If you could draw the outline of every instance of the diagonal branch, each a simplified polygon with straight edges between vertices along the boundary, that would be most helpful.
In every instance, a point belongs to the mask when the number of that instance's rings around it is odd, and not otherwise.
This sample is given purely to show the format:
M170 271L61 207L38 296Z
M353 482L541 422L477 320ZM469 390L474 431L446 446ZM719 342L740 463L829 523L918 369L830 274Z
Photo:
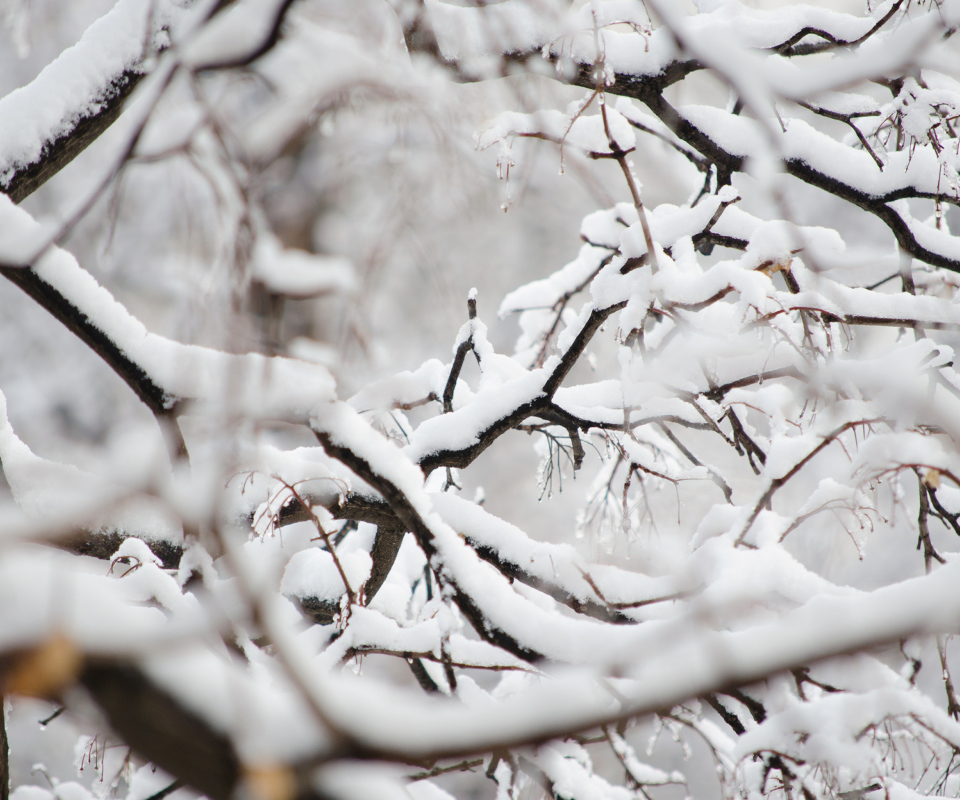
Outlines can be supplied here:
M468 620L481 638L526 661L535 662L543 658L542 654L530 649L506 632L492 625L474 599L459 587L453 578L442 569L442 557L434 542L433 534L421 515L400 487L379 472L366 460L348 447L334 441L328 433L315 430L315 435L327 454L345 465L382 495L405 529L413 533L438 579L450 592L453 601Z

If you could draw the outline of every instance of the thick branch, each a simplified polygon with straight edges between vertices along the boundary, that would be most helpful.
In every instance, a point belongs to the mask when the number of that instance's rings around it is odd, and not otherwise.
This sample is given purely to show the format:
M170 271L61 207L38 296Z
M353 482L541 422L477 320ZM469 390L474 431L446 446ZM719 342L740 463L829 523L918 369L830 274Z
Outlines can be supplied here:
M86 344L110 366L151 410L158 417L173 415L178 411L177 399L171 397L135 362L125 353L79 308L30 268L16 268L0 266L0 273L20 288L57 319Z
M419 545L436 572L441 572L442 558L434 543L433 535L421 516L399 487L376 471L366 460L356 454L349 448L336 443L325 432L317 431L316 437L328 455L340 461L382 495L405 529L411 531L416 537ZM543 659L541 654L526 647L504 631L493 626L486 618L476 601L459 587L449 576L444 575L442 580L452 591L452 599L480 636L487 641L526 661L535 662Z
M240 764L231 742L202 719L183 707L134 667L109 663L88 665L79 679L103 711L116 734L142 756L214 800L230 800L240 778Z
M89 113L78 118L72 127L67 127L55 139L45 142L37 159L27 164L15 168L6 184L0 187L15 203L19 203L55 175L72 161L112 125L120 115L124 103L144 76L139 70L127 70L112 79L94 100Z
M935 195L907 187L890 192L882 196L873 196L813 167L802 159L788 158L783 160L784 169L789 174L808 184L849 202L881 219L893 233L903 251L929 264L960 273L960 261L929 249L918 241L903 218L887 204L898 199L911 198L938 199ZM716 164L721 175L743 171L746 159L725 150L706 133L685 119L658 93L646 91L638 95L632 93L629 80L622 83L619 75L616 82L606 90L613 94L621 94L639 99L682 140L696 149Z

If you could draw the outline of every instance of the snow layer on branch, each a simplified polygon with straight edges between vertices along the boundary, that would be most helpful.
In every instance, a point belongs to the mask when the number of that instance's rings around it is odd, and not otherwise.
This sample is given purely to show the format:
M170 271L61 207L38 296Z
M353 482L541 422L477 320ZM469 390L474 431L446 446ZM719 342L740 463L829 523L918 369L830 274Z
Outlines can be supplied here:
M351 293L356 287L356 280L352 265L346 258L313 254L302 250L284 248L275 236L267 232L261 232L253 255L252 277L262 283L271 293L299 299L334 293Z
M657 75L678 56L673 36L664 26L651 31L649 18L639 4L614 0L594 2L573 8L558 5L517 0L480 7L462 7L435 0L427 0L426 6L444 58L451 60L467 60L481 56L533 51L542 48L557 56L567 57L581 63L593 63L597 57L597 39L607 68L631 75ZM685 35L732 43L741 47L763 50L779 46L805 28L827 31L834 39L852 41L867 33L873 26L880 9L871 17L859 17L822 8L803 6L791 9L759 10L747 7L735 0L714 5L708 13L701 13L683 20ZM615 25L624 21L635 28L626 33Z
M268 358L257 354L231 355L200 346L181 344L151 333L65 251L55 247L49 249L33 268L36 274L73 305L121 351L167 393L171 404L180 399L195 400L257 417L275 417L294 420L304 419L317 403L328 401L335 396L335 382L327 370L320 366L283 358ZM14 250L19 251L22 240L34 238L40 230L38 223L5 196L0 196L0 254L4 253L6 244L12 241Z
M901 686L899 690L881 689L860 695L846 694L829 694L809 703L803 703L773 716L740 738L734 751L734 758L741 759L754 752L768 750L801 754L801 758L857 772L871 770L877 757L863 733L875 726L879 728L884 720L899 718L923 719L925 727L955 746L960 743L960 725L918 690L907 691Z
M243 761L249 765L286 763L326 749L330 741L326 732L319 724L300 694L279 671L247 669L203 647L169 648L167 653L153 655L143 663L144 672L187 707L202 716L216 729L230 734Z
M797 78L783 83L775 81L775 89L784 97L803 98L852 85L900 70L909 71L926 50L936 43L937 37L960 21L960 8L956 3L946 2L922 15L910 15L900 20L897 25L873 35L851 53L819 64Z
M352 652L383 651L397 653L424 654L440 660L446 656L459 665L480 667L531 670L529 664L486 642L468 639L459 633L446 631L436 616L419 620L409 625L402 625L377 610L359 606L351 609L349 623L341 636L323 652L322 662L333 669Z
M591 384L563 387L557 390L554 400L558 406L580 418L594 422L620 424L624 419L623 391L619 380L606 380Z
M569 797L587 800L636 800L643 795L625 787L611 784L603 778L593 772L589 758L580 747L565 742L539 748L534 755L530 755L530 761L541 769L558 797ZM582 750L566 756L560 751L571 749Z
M783 133L774 119L769 127L775 130L777 151L785 159L796 160L868 197L881 198L903 190L910 190L935 196L942 190L938 185L939 163L931 149L922 147L912 152L894 152L885 154L886 163L882 172L868 152L845 145L818 131L803 120L792 118L786 122L787 130ZM737 156L749 157L765 150L765 133L756 121L715 107L690 105L679 108L681 116L709 137L725 150Z
M432 508L431 498L423 489L422 472L400 451L375 432L344 404L336 403L319 409L313 421L314 428L327 434L334 443L348 448L401 491L429 529L432 545L437 554L433 567L476 604L491 627L504 632L525 647L552 660L575 664L620 653L632 634L623 627L612 630L607 626L582 619L570 619L554 611L547 611L518 593L501 573L480 559L476 553ZM438 419L450 419L462 414L462 410Z
M119 0L113 9L89 27L78 43L66 50L29 84L12 92L0 101L0 186L7 186L17 170L39 160L46 145L72 130L78 121L97 112L106 100L108 92L125 72L138 70L145 42L150 48L161 44L160 32L176 23L185 13L174 0Z
M566 297L585 287L586 283L599 267L603 259L609 255L609 251L603 247L596 247L590 244L585 244L580 249L577 258L547 278L531 282L509 293L502 302L497 314L502 317L512 313L536 309L553 309Z
M436 359L429 359L414 371L405 371L384 379L370 383L347 401L357 412L383 411L398 407L421 403L431 395L437 398L442 397L449 370L448 366Z
M705 631L692 628L690 619L652 630L641 650L623 650L620 655L627 681L617 684L617 699L596 683L593 672L566 671L510 697L508 702L466 709L462 704L430 703L384 687L341 679L329 696L329 709L347 730L361 727L364 740L375 746L396 748L399 741L408 752L425 752L433 748L478 747L502 740L502 730L510 730L516 739L593 726L599 722L672 705L735 682L747 681L853 647L880 641L896 641L913 631L954 630L960 617L960 604L956 595L957 564L949 564L928 575L868 593L816 598L775 622L734 633Z
M960 324L960 306L948 300L927 296L917 296L906 293L884 294L863 288L850 288L824 278L809 270L799 261L794 261L792 271L801 289L801 293L797 295L777 297L788 307L803 308L822 308L841 314L893 320L915 320L920 323Z
M49 525L65 524L72 529L81 524L91 530L118 531L152 540L180 544L183 540L182 526L166 505L156 497L139 494L149 483L159 454L161 464L167 455L157 453L152 441L137 440L138 464L125 459L107 479L81 470L71 465L56 463L37 456L17 436L7 418L5 397L0 391L0 465L17 503L32 519L42 519Z
M109 572L121 582L128 600L135 604L157 603L164 609L183 618L190 615L201 617L203 613L199 599L192 593L183 593L176 576L163 571L161 560L156 557L145 542L139 538L126 538L113 555Z
M890 204L899 214L920 246L932 252L954 261L960 261L960 238L954 236L947 230L939 230L935 227L915 219L910 213L907 201L898 201Z
M325 522L326 507L334 505L351 489L350 477L342 466L330 460L320 447L306 447L283 451L269 445L262 445L249 463L254 473L266 477L265 499L255 505L252 515L253 531L262 537L273 533L284 508L297 501L297 497L310 504L313 511L321 522ZM241 485L243 494L249 489L245 483Z
M517 0L484 8L481 14L476 13L479 9L467 9L436 0L424 0L431 26L436 34L444 58L451 60L480 55L505 53L535 49L549 42L555 37L562 6L554 2L541 3Z
M403 450L404 455L414 462L419 462L428 456L447 450L463 450L478 443L482 434L499 420L507 416L520 407L543 395L542 387L549 374L546 369L539 369L503 384L487 386L480 389L470 403L454 411L425 421L416 429L409 444Z
M204 623L195 616L189 620L175 616L170 620L158 607L138 606L122 580L106 577L103 562L78 563L75 556L36 546L8 548L0 562L0 651L36 644L55 633L61 633L87 653L132 653L151 642L157 643L165 637L202 630Z
M783 43L800 31L806 28L825 31L836 39L851 41L868 32L874 24L873 17L860 17L835 11L831 9L807 5L773 9L755 9L736 0L725 0L711 5L711 12L699 14L686 20L687 29L710 34L718 38L735 41L742 46L757 49L767 49ZM878 8L873 16L880 16Z
M301 551L293 556L287 564L281 584L281 592L291 597L314 597L320 600L338 604L347 589L329 551L316 547ZM372 564L369 554L361 550L347 553L340 553L338 557L352 591L356 592L369 576Z
M677 591L677 582L671 578L654 578L638 573L630 573L612 566L588 565L570 545L548 544L532 540L520 529L486 511L481 507L448 493L430 495L434 507L446 523L468 540L473 546L488 549L496 553L499 559L548 584L558 585L577 600L616 603L639 603L666 596ZM602 593L601 599L587 580L588 576Z

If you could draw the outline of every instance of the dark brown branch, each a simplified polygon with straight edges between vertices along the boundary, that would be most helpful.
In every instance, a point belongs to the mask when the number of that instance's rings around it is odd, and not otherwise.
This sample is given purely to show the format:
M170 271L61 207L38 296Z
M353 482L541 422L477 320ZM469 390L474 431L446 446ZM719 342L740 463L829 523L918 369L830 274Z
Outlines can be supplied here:
M800 106L820 116L844 123L854 131L864 150L870 154L879 169L882 171L885 165L868 143L867 139L853 121L855 115L836 112L804 102L799 102ZM880 112L873 112L869 115L878 114Z
M630 624L636 621L611 606L588 598L581 600L557 584L549 582L524 570L523 565L508 559L493 548L467 537L467 541L480 557L495 567L505 576L544 593L559 602L577 612L601 621L616 624Z
M240 762L230 741L193 712L186 709L151 681L139 669L126 665L105 662L89 664L81 674L80 681L103 711L116 734L139 754L213 800L230 800L240 780Z
M515 428L529 417L537 414L543 403L543 398L538 398L517 407L507 415L496 420L480 433L473 444L455 449L444 449L424 456L417 463L427 475L438 467L466 468L498 438L506 432Z
M418 652L402 651L377 646L359 645L349 649L342 658L341 663L362 655L385 655L404 659L411 665L416 662L429 661L440 664L446 669L449 683L450 668L483 670L495 672L516 671L534 671L530 667L515 665L504 665L500 664L488 665L453 660L448 656L439 656L429 651ZM454 682L452 689L457 688Z
M16 169L0 189L10 196L14 203L19 203L65 167L110 127L120 115L124 103L144 76L138 69L132 69L112 78L88 106L91 110L76 120L72 126L68 123L55 139L44 143L37 160Z
M364 603L368 604L381 588L395 562L404 538L405 531L401 525L397 524L392 525L382 524L378 527L371 553L372 565L371 573L364 587Z
M744 705L747 709L756 723L761 724L766 718L766 711L762 703L750 697L741 690L737 689L732 689L725 692L728 695Z
M788 158L783 161L786 172L806 183L847 201L880 218L892 232L903 250L924 262L956 272L960 272L960 261L930 250L917 241L906 222L888 203L898 199L913 198L938 199L938 195L906 187L878 196L871 195L818 170L800 158ZM720 174L730 174L743 171L745 159L725 150L705 133L680 115L661 94L641 84L638 92L628 76L618 76L613 85L606 88L607 93L632 97L640 100L683 141L696 149L716 165Z
M947 706L948 714L956 720L960 720L960 701L958 701L949 666L946 649L947 643L945 637L937 637L937 644L938 653L941 664L941 672L947 699Z
M146 538L136 531L109 530L94 531L85 531L55 543L63 549L78 554L106 560L111 559L123 542L132 537L141 539L160 560L164 569L176 569L179 565L183 550L182 546L169 541Z
M595 333L610 315L625 307L625 303L619 303L603 309L594 310L570 346L545 382L541 396L515 407L513 411L499 418L478 434L474 443L463 447L439 450L421 457L418 464L427 475L438 467L466 468L501 435L515 428L528 418L552 407L551 399L579 358Z
M505 631L493 625L485 616L477 601L462 589L442 569L442 556L435 546L432 533L416 509L399 487L378 472L364 459L347 447L333 441L325 431L315 431L316 437L328 455L342 463L381 494L404 528L413 533L432 568L439 584L449 587L454 602L481 638L532 664L542 659L543 655L525 646Z
M445 387L442 398L444 413L449 413L453 411L452 403L457 381L465 361L467 352L474 349L472 333L458 346ZM472 295L468 300L468 315L470 320L476 319L476 299Z
M664 422L658 422L657 426L680 451L694 466L703 467L709 471L712 482L721 490L727 503L732 503L732 491L730 487L720 474L711 468L704 465L680 440L667 426Z
M807 26L789 38L785 43L771 49L783 56L800 56L816 54L843 47L853 47L861 44L875 34L890 20L903 4L904 0L896 0L886 14L866 33L854 40L849 41L838 39L824 31ZM808 35L817 35L824 41L814 44L794 46Z
M79 308L30 268L16 268L0 266L0 273L20 288L57 319L86 344L119 375L157 417L174 416L177 412L179 398L170 396L141 366L134 361L114 342Z
M439 687L429 674L419 658L409 658L407 662L412 672L422 689L429 694L440 694L441 692Z
M285 0L277 6L269 30L265 34L260 44L254 49L237 58L230 60L222 60L204 67L203 70L224 70L248 66L272 50L279 41L282 29L288 10L296 0ZM221 3L221 8L228 6L229 2Z
M457 771L462 771L471 770L482 765L485 759L481 759L467 760L451 766L435 768L431 770L413 774L409 776L411 781L417 781Z
M805 382L806 378L796 367L789 366L770 370L758 374L744 377L712 388L703 395L715 401L719 401L728 392L734 389L757 384L769 380L785 377L791 377Z
M708 704L738 736L745 734L746 730L739 718L724 706L716 695L710 694L703 698Z
M559 364L544 384L543 390L547 398L552 398L561 385L595 333L599 329L609 316L625 307L627 303L623 302L601 309L595 309L585 323L567 350L563 355Z
M766 464L766 455L746 432L738 417L732 408L728 408L726 415L730 422L733 432L733 438L735 446L738 451L742 448L756 474L759 474L759 470L755 466L753 462L755 456L762 466Z
M950 526L957 535L960 536L960 524L958 524L958 518L960 518L960 514L948 512L941 503L937 495L936 490L927 486L927 492L930 503L936 511L931 512L945 524Z
M917 550L922 548L926 572L930 571L932 563L935 560L941 564L946 563L944 559L936 550L931 541L928 522L930 512L927 488L924 478L920 473L920 469L914 468L918 480L919 498L918 525L918 532Z
M145 799L148 800L163 800L171 794L176 791L184 785L180 778L172 782L167 786Z

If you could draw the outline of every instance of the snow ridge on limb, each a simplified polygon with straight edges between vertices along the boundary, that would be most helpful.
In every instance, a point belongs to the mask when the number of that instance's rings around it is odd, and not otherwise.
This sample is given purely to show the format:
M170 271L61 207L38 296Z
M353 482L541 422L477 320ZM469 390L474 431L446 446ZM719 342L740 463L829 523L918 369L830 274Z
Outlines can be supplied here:
M169 30L186 14L180 4L169 0L159 3L147 3L142 0L120 0L110 12L90 26L78 43L65 51L29 84L0 99L0 156L0 189L17 203L33 192L80 153L118 118L124 101L129 97L145 73L143 63L145 57L169 45Z
M948 237L930 236L891 203L904 198L929 198L956 203L956 192L936 179L940 169L929 170L913 164L913 158L936 161L941 147L924 142L908 153L885 153L879 158L852 120L864 113L877 114L878 110L829 112L857 130L862 148L843 144L814 130L801 119L788 119L784 132L773 117L760 123L721 109L674 108L662 95L665 87L706 66L693 51L686 61L676 45L677 34L693 45L717 41L718 25L731 52L746 49L744 64L728 59L733 77L760 96L813 102L834 86L815 80L798 96L794 90L801 79L793 61L802 55L849 48L856 51L854 67L844 68L849 82L878 78L890 67L882 49L893 44L881 28L895 18L902 2L878 8L873 17L856 17L825 10L755 11L734 3L684 19L676 33L665 24L649 32L648 23L631 33L603 28L603 12L595 19L585 7L562 22L513 25L521 39L475 43L466 34L469 19L483 31L488 13L508 18L512 13L521 14L526 4L518 1L497 5L495 10L456 7L435 1L428 5L443 56L458 63L497 52L512 59L532 57L542 48L550 59L566 59L577 70L572 79L560 68L555 76L588 89L640 100L681 143L693 148L715 166L722 183L747 168L746 154L757 154L756 142L761 131L776 140L767 143L790 175L874 214L890 229L903 251L931 265L960 273L960 248ZM895 45L907 60L918 56L918 46L951 24L938 8L909 23ZM538 135L550 139L549 131L530 134L529 123L504 117L500 127L519 135ZM592 4L590 10L610 8L612 14L623 13L616 2ZM766 59L758 71L759 58L748 58L758 51ZM800 43L806 37L819 37L819 43ZM829 78L836 81L836 69L831 61ZM605 76L599 82L596 72L601 66ZM791 62L776 69L778 60Z
M304 420L315 403L334 397L335 383L325 368L283 358L269 358L256 354L237 356L202 347L182 344L151 333L65 251L53 247L32 267L0 267L4 275L22 288L96 351L128 384L158 417L176 414L185 402L228 404L248 415L276 415L280 418ZM19 241L33 237L40 227L25 211L13 205L11 199L0 196L0 249L9 246L16 252ZM247 376L230 390L234 377Z
M511 294L501 309L526 315L515 360L494 351L471 302L468 320L444 355L337 401L325 372L305 373L285 362L196 350L150 336L58 250L28 270L80 315L78 326L144 372L166 413L188 412L185 400L216 402L215 419L186 419L192 462L176 464L169 494L165 462L144 490L170 502L184 531L176 573L135 537L106 551L112 569L44 547L44 558L71 559L52 575L0 558L0 595L0 683L25 651L58 646L100 673L79 676L131 747L217 800L273 780L270 800L401 795L400 779L375 792L344 759L403 762L409 779L428 780L452 769L482 770L496 781L501 800L517 800L527 778L566 800L643 799L646 787L681 781L642 762L628 725L652 711L655 730L697 732L714 748L724 796L834 797L867 772L890 785L902 774L901 741L950 755L959 743L943 712L931 714L911 687L922 653L906 636L935 636L950 714L960 717L943 636L957 629L955 536L960 528L960 467L956 453L960 379L952 364L958 283L933 270L917 275L894 249L848 252L837 231L791 225L789 209L762 195L779 177L732 186L724 169L623 103L611 112L599 69L576 112L504 117L492 138L536 134L562 142L567 132L592 155L617 160L634 201L590 216L580 229L588 243L568 266ZM767 130L760 96L772 86L746 86L734 51L717 64L690 44L697 31L670 21L655 32L638 2L592 3L573 29L555 42L530 29L562 70L572 52L613 67L678 64L637 81L662 85L688 66L684 47L736 89L725 116L754 120L753 149L786 150L807 164L841 157L788 118ZM535 542L516 527L457 497L458 471L513 428L535 439L544 487L549 469L595 470L588 503L572 531L605 562L626 553L643 571L593 564L569 547ZM929 191L935 166L951 181L953 90L923 69L882 107L885 121L846 138L880 173L855 184L889 204L928 248L946 252L950 238L940 207L928 222L908 217L923 206L891 198L907 184ZM768 62L771 81L802 53L863 45L892 18L890 2L865 21L806 9L756 16L736 4L702 0L703 20L749 47L783 44ZM17 500L71 503L79 522L92 526L68 490L99 491L80 474L37 459L3 426L0 452ZM625 149L654 158L665 143L681 173L670 204L645 207ZM844 125L878 109L862 98L821 94L804 99L803 113ZM53 541L63 528L49 515L49 528L5 525L5 548L41 562L29 538ZM745 170L747 125L722 119L702 125ZM0 222L9 269L31 225L3 207ZM592 745L608 746L627 774L623 786L594 774ZM47 588L73 569L85 590L76 610ZM303 433L264 419L310 420L320 446L291 449ZM414 673L406 689L384 680L378 662L390 659ZM347 65L328 86L356 73L346 52L316 47L325 64ZM328 283L264 282L274 292L316 291ZM896 549L896 573L875 570L877 547ZM225 146L222 156L239 174L260 169ZM906 137L891 155L881 146L886 124ZM155 730L165 703L175 710L171 736ZM379 108L399 82L371 80ZM275 397L258 369L287 372ZM335 39L337 25L319 8L311 22ZM508 2L473 11L507 17L518 4ZM900 174L885 173L916 144L915 158ZM481 369L477 382L461 369L472 351ZM197 752L210 754L210 773L197 775ZM193 442L212 444L211 471ZM764 221L736 208L741 190L744 206L775 219ZM259 87L256 92L269 116L278 108ZM43 639L62 617L62 639ZM385 42L398 42L396 26L383 28ZM199 719L193 739L179 725ZM278 114L275 132L294 118ZM477 682L476 668L497 672ZM861 650L884 645L876 659Z
M150 69L151 58L175 45L185 35L189 43L183 55L185 64L193 69L225 69L247 65L269 51L278 41L283 20L294 0L272 0L268 3L243 2L223 13L228 5L215 0L120 0L112 9L89 27L77 44L67 49L30 83L0 99L0 148L0 190L18 204L71 162L118 119L125 103Z
M433 513L429 498L422 489L423 474L417 466L372 430L344 404L334 404L318 409L312 423L318 439L329 456L340 461L381 494L406 529L414 535L443 588L450 593L456 605L482 637L523 660L534 662L547 658L577 661L579 649L569 639L575 632L588 637L606 638L602 628L545 613L515 593L501 575L483 563L449 526ZM515 629L522 618L510 611L519 606L539 621L539 628ZM558 625L567 632L563 637L551 635Z
M586 564L573 548L565 545L551 545L532 540L518 528L494 516L479 506L449 494L431 495L431 502L437 513L473 547L481 558L495 565L501 573L540 591L578 612L607 622L628 623L637 621L631 611L648 605L671 601L684 594L684 588L672 578L656 579L610 567Z

